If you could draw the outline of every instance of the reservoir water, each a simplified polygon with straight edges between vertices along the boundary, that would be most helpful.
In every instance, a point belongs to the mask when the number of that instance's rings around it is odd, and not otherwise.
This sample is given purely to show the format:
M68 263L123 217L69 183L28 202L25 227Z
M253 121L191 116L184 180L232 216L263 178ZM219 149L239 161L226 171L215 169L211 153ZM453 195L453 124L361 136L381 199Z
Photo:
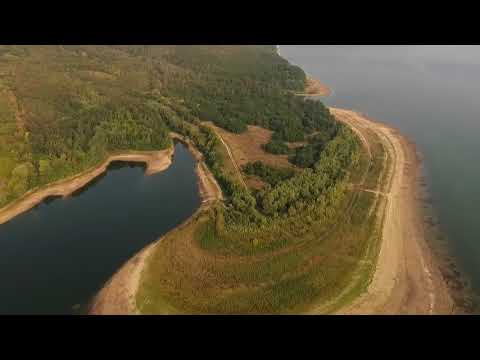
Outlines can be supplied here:
M0 226L0 314L68 314L81 312L96 293L121 265L144 247L188 218L200 205L195 168L195 159L183 144L177 143L172 164L166 171L149 176L144 175L145 167L140 164L112 163L106 173L74 196L63 199L49 199L31 210Z
M480 162L478 158L480 153L480 46L285 46L280 47L281 56L303 68L305 72L318 79L333 90L332 96L321 100L328 105L356 110L394 126L416 144L423 157L426 178L436 214L452 255L470 280L475 292L480 295Z

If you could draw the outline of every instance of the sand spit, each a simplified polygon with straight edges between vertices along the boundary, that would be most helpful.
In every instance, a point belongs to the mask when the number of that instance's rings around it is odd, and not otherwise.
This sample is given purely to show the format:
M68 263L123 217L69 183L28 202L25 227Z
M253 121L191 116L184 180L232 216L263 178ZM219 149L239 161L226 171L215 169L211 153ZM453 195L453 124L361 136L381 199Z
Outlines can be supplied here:
M133 315L138 314L135 303L135 298L139 285L141 273L148 257L157 244L164 238L162 237L146 247L125 263L112 277L105 285L92 302L89 312L92 315ZM223 195L220 187L203 160L203 156L193 144L190 140L179 134L171 133L172 138L180 141L187 145L187 146L197 160L196 172L198 177L198 186L200 195L202 199L202 204L198 210L188 219L182 225L186 224L200 211L206 208L213 202L223 199Z
M307 77L307 82L306 86L305 91L304 93L297 93L296 95L307 97L318 97L322 96L323 97L330 96L332 92L331 91L329 87L322 83L318 80L310 77Z

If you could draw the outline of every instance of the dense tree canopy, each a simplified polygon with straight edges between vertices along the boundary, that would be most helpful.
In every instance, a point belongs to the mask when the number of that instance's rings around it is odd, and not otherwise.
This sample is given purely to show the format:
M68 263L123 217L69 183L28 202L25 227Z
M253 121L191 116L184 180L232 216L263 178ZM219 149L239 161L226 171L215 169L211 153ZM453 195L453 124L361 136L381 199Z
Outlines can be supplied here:
M0 46L1 91L0 156L4 164L0 170L0 200L3 204L17 197L30 188L73 174L97 163L109 153L118 150L145 150L162 149L170 145L169 131L174 130L190 138L204 154L206 161L227 195L233 214L238 212L239 218L257 221L264 216L283 212L299 200L318 195L321 187L325 187L336 178L312 177L316 170L309 170L299 176L256 164L246 168L272 185L270 192L259 194L255 197L224 173L218 140L212 131L200 123L207 120L236 133L245 131L247 124L259 125L274 131L272 141L264 147L271 153L291 153L285 142L309 140L308 144L293 152L290 160L298 166L307 168L317 166L328 143L337 136L338 126L326 107L318 101L307 101L293 93L305 87L305 73L277 55L274 46Z

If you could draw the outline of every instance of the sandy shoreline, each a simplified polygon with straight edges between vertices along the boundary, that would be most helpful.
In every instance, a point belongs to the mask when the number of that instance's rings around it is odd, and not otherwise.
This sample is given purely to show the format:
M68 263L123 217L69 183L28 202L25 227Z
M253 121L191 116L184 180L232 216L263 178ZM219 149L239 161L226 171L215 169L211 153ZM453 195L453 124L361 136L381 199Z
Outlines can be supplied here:
M329 96L333 93L330 88L318 80L312 77L307 74L307 80L306 87L304 93L296 93L296 95L306 97L323 97ZM280 51L280 45L276 45L276 51L278 56L282 57Z
M330 88L318 80L311 77L307 77L307 82L306 86L305 91L304 93L296 93L296 95L306 97L323 97L330 96L332 92Z
M139 285L141 273L148 257L155 247L168 234L166 234L140 251L130 259L115 273L94 298L90 307L88 313L92 315L133 315L138 314L135 303L135 297ZM172 138L182 141L189 149L197 161L196 170L198 181L198 188L202 203L199 209L190 217L185 222L174 229L172 231L186 224L201 211L206 208L213 202L223 199L223 195L221 189L203 160L203 156L193 144L190 140L179 134L171 133Z
M223 200L223 194L221 189L219 185L215 179L213 175L205 164L203 155L195 146L190 140L179 134L172 132L171 137L180 141L186 145L197 161L196 169L196 173L198 178L198 183L199 193L202 200L202 205L209 202L219 200Z
M69 178L60 180L51 184L46 185L39 189L32 189L17 200L0 209L0 224L5 223L22 213L27 211L39 204L47 198L53 196L59 196L66 197L78 190L82 188L100 175L105 172L109 164L114 161L137 162L146 163L147 167L146 172L146 176L163 171L170 166L173 153L173 147L167 150L144 152L130 152L112 155L100 164L79 174L73 176Z
M419 188L420 170L415 145L411 143L396 130L384 123L369 118L363 114L349 110L330 108L337 119L346 123L362 138L362 128L372 129L383 140L393 161L388 188L389 196L383 216L382 240L374 275L367 292L339 311L338 314L452 314L455 310L455 303L433 252L427 243L427 231L421 204L417 197ZM281 57L279 44L276 52Z
M332 113L341 121L347 124L360 134L367 129L373 131L380 137L392 160L392 166L389 184L387 188L387 203L383 216L382 241L373 278L366 292L337 313L341 314L450 314L454 308L454 303L438 266L426 241L424 223L420 202L416 199L419 171L419 163L414 145L406 140L398 131L387 125L373 120L357 112L332 108Z

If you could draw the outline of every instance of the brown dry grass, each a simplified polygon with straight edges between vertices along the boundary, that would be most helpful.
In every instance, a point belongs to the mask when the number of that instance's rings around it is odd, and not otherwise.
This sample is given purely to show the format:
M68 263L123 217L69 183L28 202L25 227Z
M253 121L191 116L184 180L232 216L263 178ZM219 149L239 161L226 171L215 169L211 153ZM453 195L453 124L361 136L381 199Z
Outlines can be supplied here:
M264 188L265 184L265 183L256 177L252 176L247 176L245 180L246 184L247 184L248 188L256 190L260 190Z
M235 162L241 167L250 162L261 161L271 166L280 167L294 167L288 160L288 155L276 155L267 153L263 150L262 146L270 141L272 135L272 131L266 129L258 126L253 126L249 125L244 133L240 134L236 134L229 132L210 123L207 124L214 128L217 133L221 136L231 149Z

